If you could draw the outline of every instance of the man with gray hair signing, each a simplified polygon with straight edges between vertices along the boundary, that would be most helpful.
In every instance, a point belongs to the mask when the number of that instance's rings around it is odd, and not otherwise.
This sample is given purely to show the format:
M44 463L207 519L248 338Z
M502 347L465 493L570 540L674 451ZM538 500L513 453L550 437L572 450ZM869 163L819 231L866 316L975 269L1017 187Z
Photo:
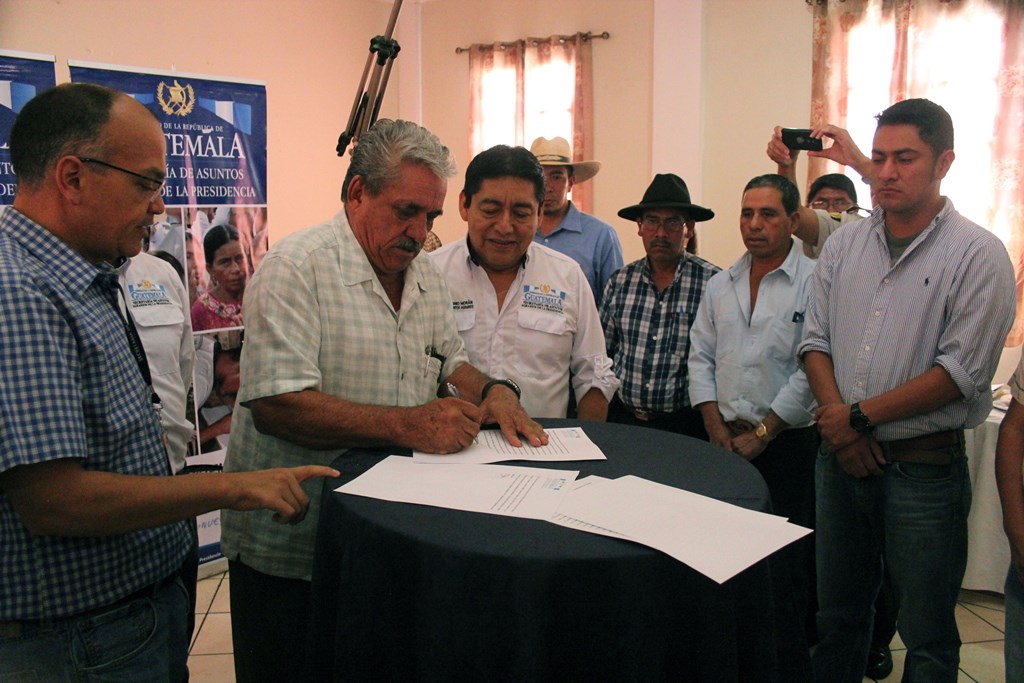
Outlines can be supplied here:
M546 443L546 435L519 405L519 388L506 378L490 379L470 365L456 327L444 279L427 257L418 256L432 222L441 214L449 177L456 171L448 150L431 132L411 122L380 120L360 139L352 155L342 191L343 209L327 222L284 238L267 253L248 287L244 307L246 337L241 360L242 373L225 470L252 470L271 462L330 462L349 447L392 445L437 453L453 453L471 444L482 424L496 422L512 446ZM268 516L246 517L225 513L222 546L230 564L235 667L238 680L304 680L296 666L304 651L316 529L310 525L298 533L281 533ZM318 517L319 487L308 488L312 518ZM436 398L441 383L454 385L460 397Z

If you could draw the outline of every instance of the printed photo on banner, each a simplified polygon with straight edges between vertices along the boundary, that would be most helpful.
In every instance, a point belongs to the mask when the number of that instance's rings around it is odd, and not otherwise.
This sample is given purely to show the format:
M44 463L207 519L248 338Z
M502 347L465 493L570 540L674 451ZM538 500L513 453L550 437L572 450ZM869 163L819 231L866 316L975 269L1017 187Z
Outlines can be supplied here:
M189 452L196 455L226 452L229 443L232 414L240 382L240 362L243 333L240 329L213 333L202 333L195 336L197 354L193 395L196 410L195 417L196 431L194 440Z
M186 267L194 332L236 328L243 326L242 305L245 287L268 248L267 210L265 206L237 206L167 207L165 219L154 228L154 233L166 233L172 242L180 239Z
M5 206L13 203L16 186L16 180L11 162L8 141L9 131L22 107L37 94L55 86L55 72L53 56L12 51L0 50L0 206Z
M148 108L161 123L166 143L167 179L161 194L166 212L157 217L144 250L173 264L188 290L183 313L192 322L195 357L192 386L188 394L187 416L194 427L185 462L194 471L221 467L228 447L233 406L239 388L241 348L244 332L242 310L245 288L268 247L266 148L267 133L266 90L262 83L179 72L167 72L123 66L69 61L71 81L99 83L127 93ZM219 513L212 512L198 519L201 562L219 558Z

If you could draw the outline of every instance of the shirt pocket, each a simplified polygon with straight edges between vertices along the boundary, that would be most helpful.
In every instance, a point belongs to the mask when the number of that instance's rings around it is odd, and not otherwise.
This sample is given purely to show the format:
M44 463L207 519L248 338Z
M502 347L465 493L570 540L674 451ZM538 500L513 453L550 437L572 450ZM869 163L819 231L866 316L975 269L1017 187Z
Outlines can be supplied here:
M457 329L460 333L466 330L472 329L475 325L475 309L466 309L464 310L457 310L453 311Z
M526 376L538 378L546 378L559 373L569 366L572 340L567 343L563 338L567 335L569 327L564 315L546 311L522 309L518 313L519 337L516 341L515 361L517 370Z
M795 360L797 348L803 336L804 324L804 311L787 310L777 315L772 319L766 332L766 355L777 360L791 362Z
M131 313L146 352L146 358L153 375L164 375L180 372L179 358L184 319L184 312L179 308L169 303L165 304L133 308Z

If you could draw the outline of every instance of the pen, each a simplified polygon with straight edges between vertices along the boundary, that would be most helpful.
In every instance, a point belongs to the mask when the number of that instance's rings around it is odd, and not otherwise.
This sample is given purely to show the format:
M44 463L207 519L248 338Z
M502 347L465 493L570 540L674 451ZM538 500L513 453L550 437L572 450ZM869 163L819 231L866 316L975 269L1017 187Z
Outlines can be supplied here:
M450 382L445 382L446 390L449 396L457 399L461 399L460 393L458 389ZM473 444L479 444L477 437L473 437Z

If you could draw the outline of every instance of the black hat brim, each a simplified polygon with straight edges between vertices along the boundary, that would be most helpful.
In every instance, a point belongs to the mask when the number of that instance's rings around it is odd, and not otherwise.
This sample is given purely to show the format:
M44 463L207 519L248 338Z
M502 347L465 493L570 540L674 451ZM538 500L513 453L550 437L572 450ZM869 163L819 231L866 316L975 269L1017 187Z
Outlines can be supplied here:
M657 209L664 208L681 209L685 211L689 220L696 222L704 222L712 219L715 215L712 210L694 204L678 202L649 202L638 204L621 209L617 215L622 218L629 220L637 220L641 218L644 211L648 209Z

